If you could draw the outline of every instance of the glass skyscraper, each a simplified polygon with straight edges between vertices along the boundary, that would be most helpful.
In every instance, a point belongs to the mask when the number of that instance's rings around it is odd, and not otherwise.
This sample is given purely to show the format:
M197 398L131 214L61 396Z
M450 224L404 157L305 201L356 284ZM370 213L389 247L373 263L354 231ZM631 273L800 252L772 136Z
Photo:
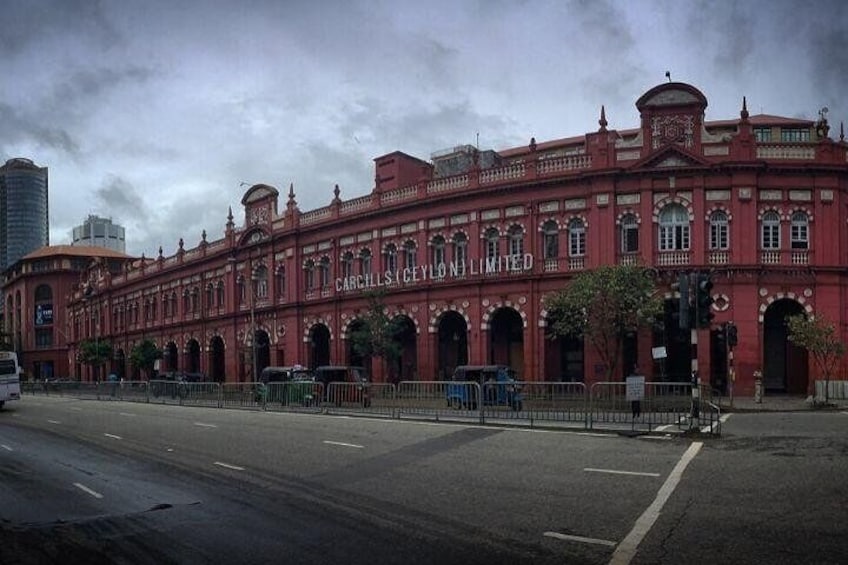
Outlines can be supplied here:
M48 167L39 167L32 160L24 158L14 158L8 160L0 169L0 269L4 270L29 253L49 244L48 177Z

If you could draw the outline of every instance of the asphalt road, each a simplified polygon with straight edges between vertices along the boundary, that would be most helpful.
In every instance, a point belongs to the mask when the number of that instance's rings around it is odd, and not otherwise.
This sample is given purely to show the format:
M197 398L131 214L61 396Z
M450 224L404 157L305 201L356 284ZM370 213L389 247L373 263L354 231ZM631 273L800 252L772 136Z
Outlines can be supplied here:
M342 417L28 397L0 412L0 563L446 563L560 563L838 563L846 553L848 413L733 415L724 425L724 438L703 440L679 437L629 438L616 435L552 432Z

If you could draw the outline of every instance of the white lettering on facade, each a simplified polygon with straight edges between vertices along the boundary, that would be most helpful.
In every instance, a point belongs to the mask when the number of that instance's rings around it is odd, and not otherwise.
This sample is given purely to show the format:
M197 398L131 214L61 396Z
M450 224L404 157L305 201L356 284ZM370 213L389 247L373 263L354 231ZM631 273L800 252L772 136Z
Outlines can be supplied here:
M465 262L455 262L421 265L405 268L395 272L387 271L379 273L365 273L335 279L335 292L340 293L365 290L382 287L414 285L434 281L444 281L449 279L465 277L467 275L493 275L506 272L511 273L532 271L535 259L531 253L482 258Z

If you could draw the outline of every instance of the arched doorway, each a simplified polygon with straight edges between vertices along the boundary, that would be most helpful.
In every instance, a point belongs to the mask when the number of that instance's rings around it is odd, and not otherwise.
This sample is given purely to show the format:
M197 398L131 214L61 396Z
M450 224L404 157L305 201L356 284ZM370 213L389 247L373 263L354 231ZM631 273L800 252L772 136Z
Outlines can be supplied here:
M215 382L225 382L225 359L224 340L219 336L215 336L210 340L209 347L209 378Z
M437 370L436 380L450 380L456 366L468 364L468 357L467 324L463 316L453 310L442 315L438 323L437 342L436 350L438 357L436 364Z
M805 315L803 307L796 301L789 299L782 299L774 302L768 307L764 315L763 324L764 343L763 348L763 383L766 390L796 394L807 394L808 380L808 356L806 350L796 346L787 340L788 330L786 323L786 317L800 314Z
M316 324L310 330L308 343L309 347L309 367L313 369L319 366L330 364L330 333L328 328L323 324Z
M664 303L663 316L656 321L653 334L653 348L665 348L665 357L659 357L655 360L654 375L654 380L669 382L691 382L691 329L680 329L679 315L679 299L667 299Z
M119 379L126 379L127 374L126 367L127 361L125 353L123 348L118 348L114 353L113 361L114 365L113 368L113 372Z
M544 380L554 382L584 382L585 377L584 356L584 339L573 336L553 336L550 331L554 321L549 317L546 321L546 333L544 343Z
M395 320L398 330L394 337L400 346L400 354L395 363L395 366L389 368L389 378L390 382L397 382L407 380L415 380L417 377L417 359L416 328L414 323L407 315L400 315Z
M370 356L364 355L358 351L355 342L355 340L350 337L364 330L364 322L359 319L354 319L349 324L346 332L347 338L347 344L346 363L351 366L357 366L364 367L371 375L371 361Z
M163 349L163 372L173 372L177 371L178 355L178 349L176 343L170 340Z
M516 371L519 379L527 378L523 371L524 366L523 357L523 321L519 313L511 307L499 308L493 315L489 327L489 363L507 365Z
M186 344L186 359L184 364L185 372L190 373L200 373L200 347L198 341L192 338Z
M254 336L255 340L256 354L256 362L257 366L255 374L258 376L264 368L270 366L270 338L268 332L262 329L257 329Z

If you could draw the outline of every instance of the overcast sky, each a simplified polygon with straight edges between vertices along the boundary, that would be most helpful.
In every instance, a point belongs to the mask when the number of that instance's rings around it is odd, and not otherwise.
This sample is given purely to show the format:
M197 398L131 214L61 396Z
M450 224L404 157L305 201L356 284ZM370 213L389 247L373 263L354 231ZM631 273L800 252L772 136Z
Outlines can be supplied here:
M828 106L832 137L839 139L839 121L848 121L848 1L539 1L531 0L427 1L0 0L0 158L26 157L49 169L51 244L70 243L70 229L92 213L126 226L129 254L155 256L161 244L166 255L174 254L181 236L193 248L206 229L209 241L221 238L229 206L241 224L241 200L247 184L268 183L281 190L280 210L291 182L302 212L329 204L338 183L343 201L371 192L374 157L398 150L429 161L432 152L467 142L496 150L596 131L600 105L605 104L609 128L628 129L640 124L634 101L648 89L665 81L665 72L700 89L708 97L707 120L738 118L742 96L746 94L750 112L816 119L819 109Z

